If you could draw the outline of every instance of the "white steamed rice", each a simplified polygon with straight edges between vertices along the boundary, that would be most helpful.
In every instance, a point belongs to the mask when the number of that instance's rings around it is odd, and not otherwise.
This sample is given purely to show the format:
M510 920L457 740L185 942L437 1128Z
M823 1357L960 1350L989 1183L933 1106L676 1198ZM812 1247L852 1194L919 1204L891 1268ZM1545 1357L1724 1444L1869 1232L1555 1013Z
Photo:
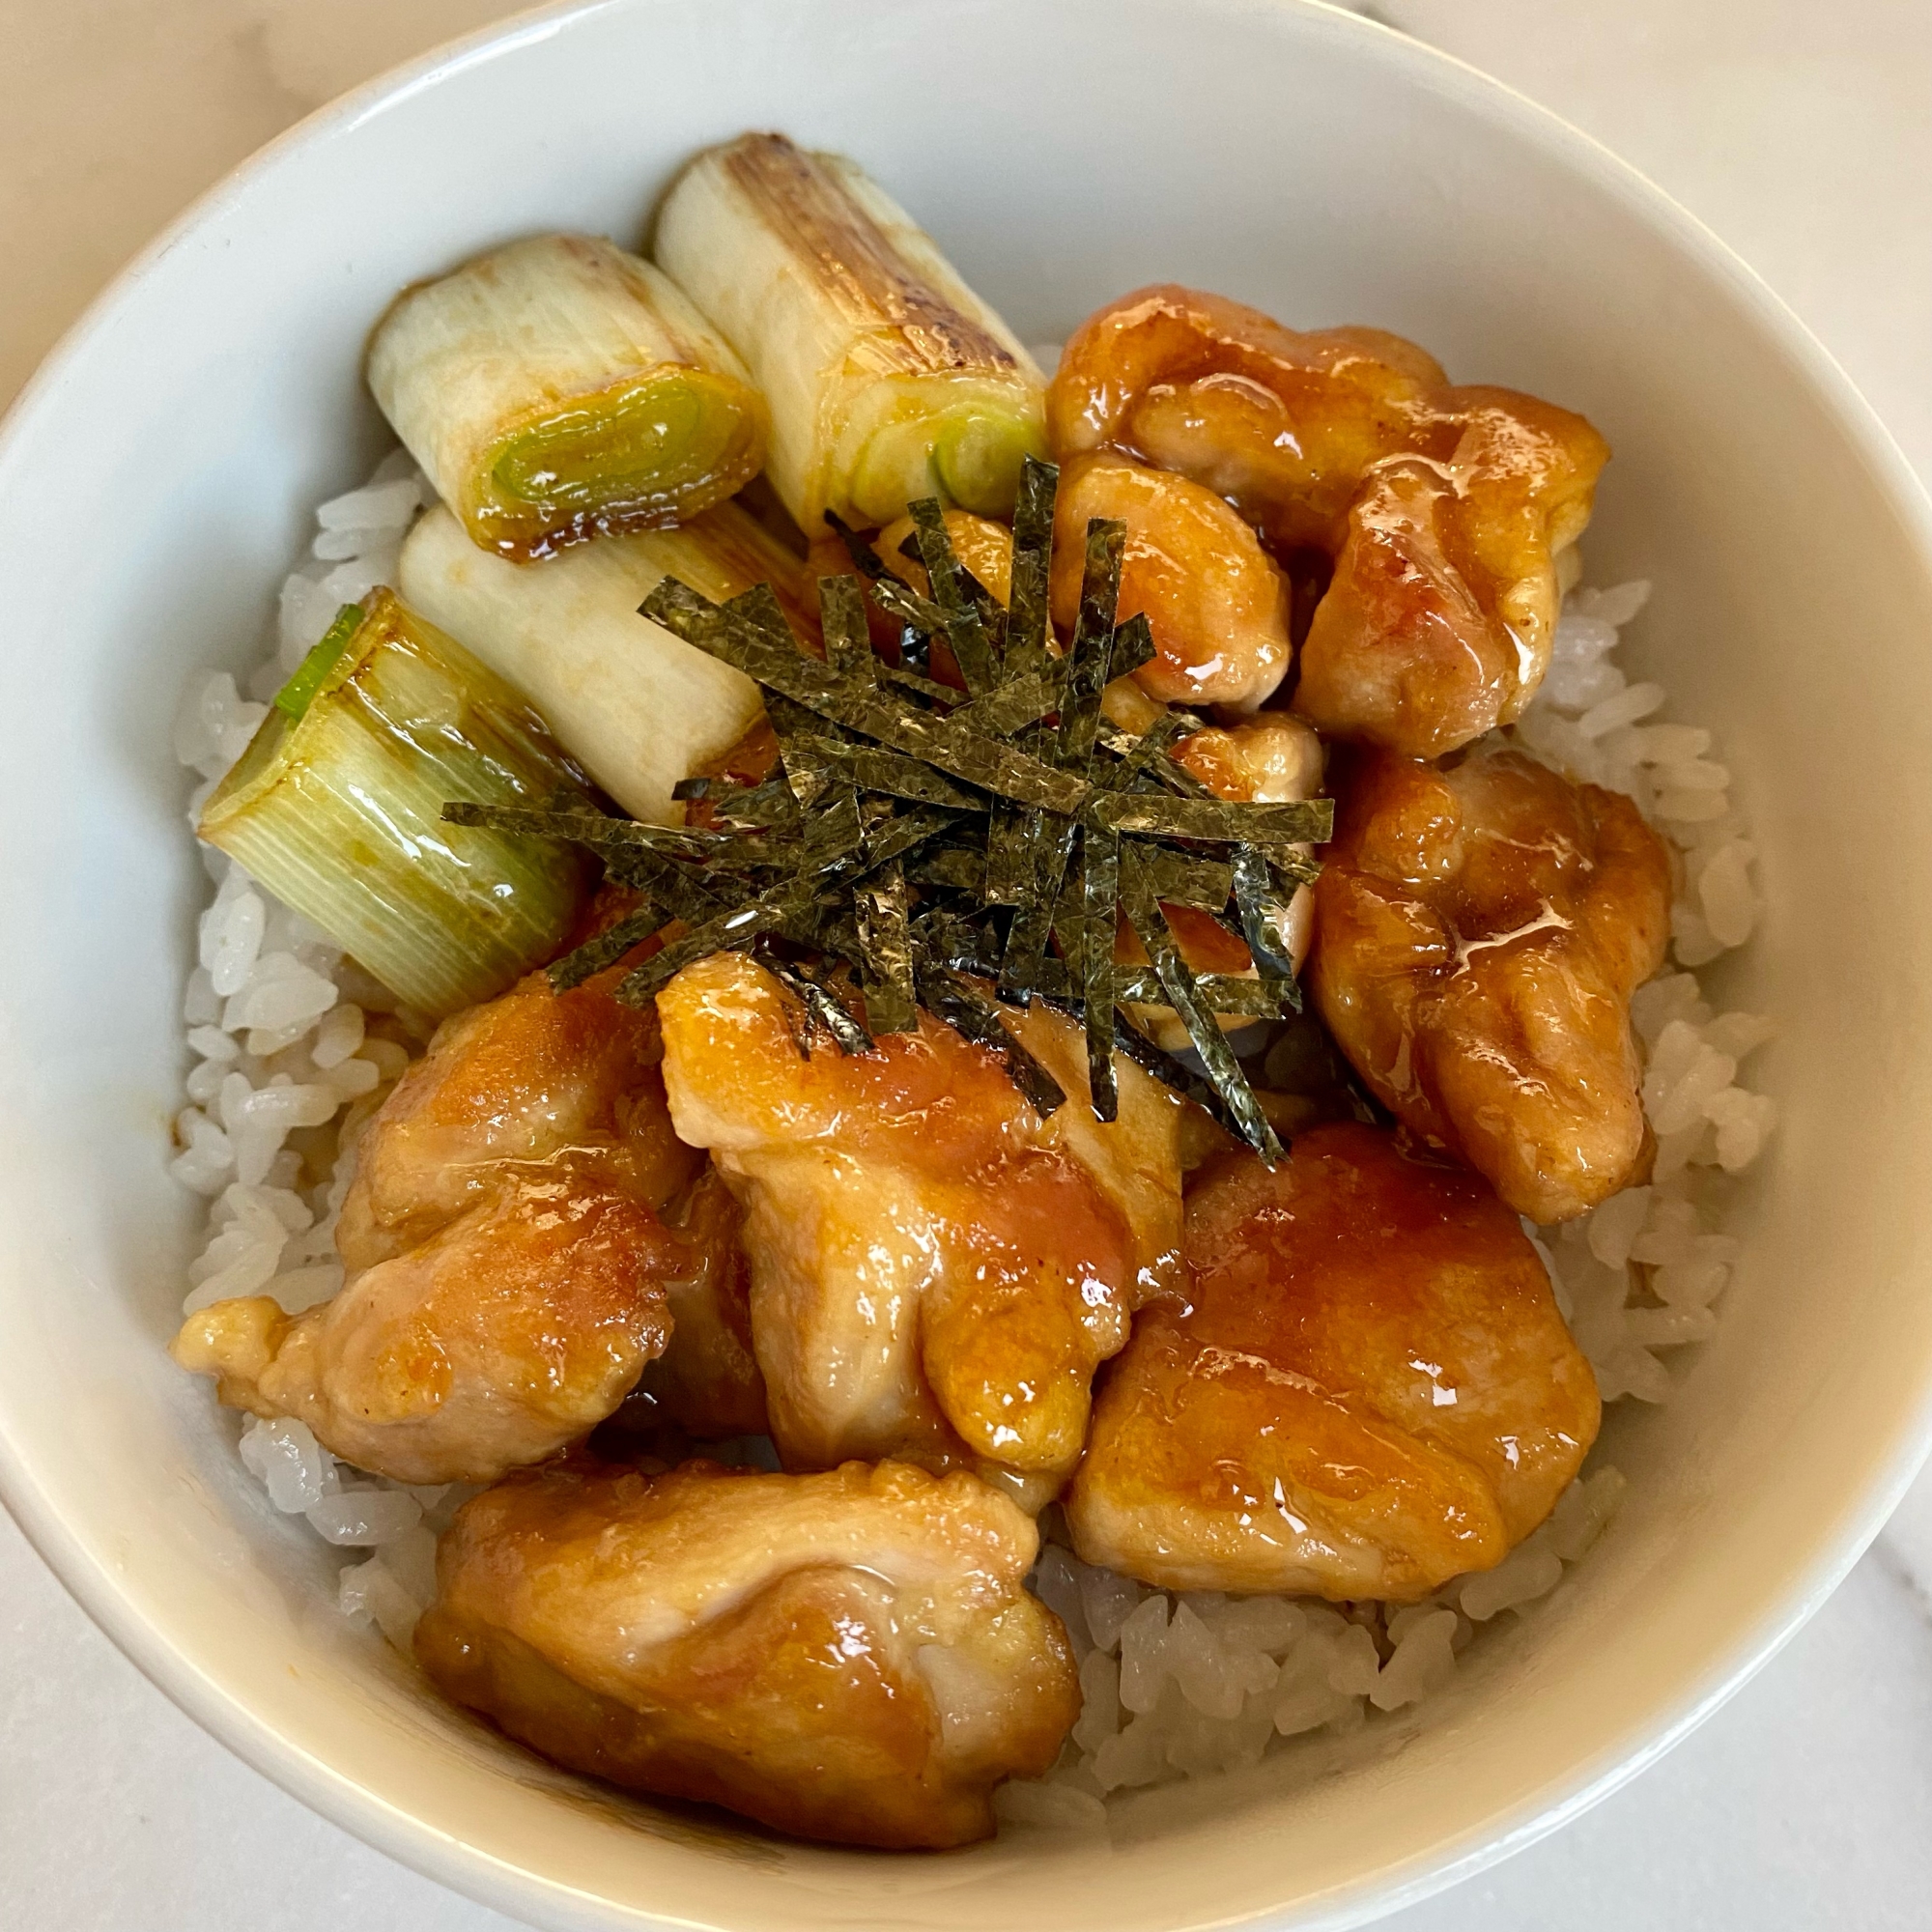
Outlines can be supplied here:
M1634 797L1679 855L1670 967L1636 994L1633 1016L1650 1055L1642 1095L1659 1149L1653 1179L1560 1229L1531 1230L1605 1400L1664 1401L1673 1383L1660 1351L1708 1338L1740 1244L1717 1228L1731 1179L1755 1160L1775 1122L1775 1102L1738 1084L1738 1065L1775 1030L1755 1014L1713 1011L1695 971L1749 939L1759 914L1751 846L1709 730L1662 721L1663 687L1628 681L1614 659L1619 631L1642 610L1648 583L1572 594L1556 633L1552 668L1514 738L1551 765ZM1308 1736L1342 1737L1437 1690L1481 1624L1547 1598L1614 1513L1624 1479L1605 1465L1585 1472L1547 1522L1494 1570L1460 1578L1412 1607L1158 1592L1078 1562L1052 1509L1033 1587L1065 1620L1079 1661L1085 1708L1049 1778L1002 1786L996 1804L1007 1823L1104 1829L1109 1795L1246 1768ZM332 1295L343 1280L332 1233L352 1175L355 1141L429 1030L306 922L204 846L213 886L185 999L188 1103L175 1121L175 1176L211 1203L204 1251L190 1266L186 1311L234 1294L268 1293L294 1313ZM177 755L199 775L189 817L247 743L272 696L346 603L393 579L402 537L432 493L400 450L359 489L321 505L311 557L283 583L273 648L241 691L225 671L193 680L174 726ZM298 1422L247 1420L239 1452L277 1510L303 1517L327 1543L375 1551L339 1572L340 1608L403 1650L432 1592L435 1533L471 1489L414 1489L349 1469Z

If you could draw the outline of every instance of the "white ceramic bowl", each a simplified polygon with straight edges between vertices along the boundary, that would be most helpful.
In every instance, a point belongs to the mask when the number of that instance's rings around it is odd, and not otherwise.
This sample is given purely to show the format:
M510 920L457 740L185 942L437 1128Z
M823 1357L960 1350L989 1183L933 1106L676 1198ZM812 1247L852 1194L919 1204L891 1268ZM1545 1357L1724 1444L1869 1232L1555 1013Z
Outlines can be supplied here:
M467 1891L547 1926L894 1927L1141 1932L1244 1922L1342 1925L1443 1883L1548 1829L1636 1770L1730 1690L1821 1601L1880 1523L1920 1455L1932 1384L1932 550L1926 505L1862 403L1766 291L1663 198L1564 126L1448 60L1347 14L1258 0L615 0L514 24L349 99L269 149L201 205L98 303L18 405L0 445L0 557L14 721L1 765L0 1488L39 1548L109 1634L183 1706L269 1776L372 1842ZM1157 277L1222 289L1299 324L1368 320L1421 339L1463 379L1508 382L1587 411L1618 447L1586 547L1595 581L1657 580L1636 653L1694 719L1719 724L1759 833L1772 915L1723 990L1784 1024L1762 1067L1786 1122L1739 1213L1750 1241L1717 1339L1684 1365L1669 1407L1618 1412L1605 1433L1632 1487L1622 1518L1556 1602L1473 1649L1456 1688L1339 1776L1166 1803L1113 1846L1012 1838L954 1856L894 1860L794 1845L663 1813L551 1773L437 1702L394 1655L333 1618L330 1552L264 1507L206 1393L167 1362L191 1216L162 1169L181 1071L176 1015L200 886L166 725L191 668L248 661L313 501L359 478L384 438L356 376L363 332L398 285L525 230L568 224L633 237L671 168L698 145L765 125L862 156L1030 340L1054 339L1099 300Z

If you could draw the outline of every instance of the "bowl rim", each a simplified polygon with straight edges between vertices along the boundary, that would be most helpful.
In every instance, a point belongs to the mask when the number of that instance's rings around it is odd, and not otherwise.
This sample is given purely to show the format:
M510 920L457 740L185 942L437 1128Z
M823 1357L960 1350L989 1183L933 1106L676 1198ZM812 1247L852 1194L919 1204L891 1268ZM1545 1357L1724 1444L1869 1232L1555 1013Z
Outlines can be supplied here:
M119 1584L107 1556L57 1514L0 1415L0 1501L66 1590L100 1631L182 1713L276 1786L370 1847L481 1905L527 1916L533 1925L610 1932L608 1901L444 1835L280 1734L174 1643ZM1828 348L1767 281L1697 216L1593 135L1472 64L1335 0L1154 0L1177 13L1243 16L1300 14L1313 32L1354 43L1407 84L1436 92L1579 173L1721 283L1851 442L1932 576L1932 497L1889 429ZM1358 1879L1311 1906L1293 1921L1307 1932L1360 1925L1446 1890L1555 1832L1635 1777L1716 1712L1771 1662L1833 1594L1877 1535L1932 1452L1932 1379L1912 1417L1897 1427L1885 1472L1826 1529L1801 1578L1712 1656L1693 1693L1640 1719L1621 1737L1480 1828ZM124 265L69 326L0 416L0 462L39 413L55 406L90 345L134 300L154 268L242 195L281 156L346 133L476 65L559 36L598 14L649 9L665 0L552 0L449 41L370 78L308 113L229 168ZM1232 1918L1196 1920L1197 1927L1271 1922L1276 1907Z

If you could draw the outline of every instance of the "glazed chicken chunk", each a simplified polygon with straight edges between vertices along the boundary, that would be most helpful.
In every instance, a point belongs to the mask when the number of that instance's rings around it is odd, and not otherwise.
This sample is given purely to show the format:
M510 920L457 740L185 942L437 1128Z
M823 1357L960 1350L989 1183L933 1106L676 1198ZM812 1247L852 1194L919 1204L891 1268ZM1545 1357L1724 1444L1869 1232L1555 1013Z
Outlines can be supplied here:
M1324 552L1334 570L1302 646L1293 707L1326 735L1359 739L1412 756L1436 757L1519 716L1547 670L1560 598L1559 559L1585 527L1608 447L1584 418L1513 390L1450 386L1440 366L1414 345L1379 330L1347 327L1301 334L1227 298L1170 285L1140 290L1101 309L1074 333L1048 393L1048 428L1057 455L1114 450L1189 479L1231 504L1284 555L1302 548Z
M667 1308L672 1331L666 1350L646 1366L623 1411L635 1428L668 1428L698 1442L769 1434L763 1379L754 1356L751 1324L749 1265L739 1238L742 1213L719 1174L709 1167L674 1210L675 1230L688 1245L693 1265L666 1279Z
M686 967L659 996L667 1087L679 1136L707 1149L745 1207L753 1340L766 1385L773 1436L787 1467L811 1468L892 1455L940 1468L963 1461L1045 1501L1071 1468L1084 1442L1093 1371L1124 1344L1132 1310L1178 1278L1180 1102L1134 1066L1121 1065L1119 1121L1096 1122L1086 1100L1084 1039L1071 1023L1040 1007L1007 1021L1068 1094L1045 1122L1036 1115L991 1051L924 1017L917 1034L881 1037L875 1053L844 1057L828 1044L802 1058L787 991L758 963L725 952Z
M440 1688L555 1762L646 1793L719 1804L797 1835L889 1848L950 1847L992 1834L991 1788L1007 1776L1037 1776L1051 1765L1081 1705L1065 1629L1021 1584L1037 1549L1034 1526L1018 1508L962 1471L942 1478L892 1462L804 1476L757 1474L696 1462L663 1476L564 1465L513 1477L468 1503L438 1549L438 1599L416 1628L416 1656Z
M1670 886L1667 852L1628 797L1566 780L1520 752L1477 750L1440 769L1375 752L1351 759L1338 783L1338 826L1315 890L1316 926L1309 979L1321 1017L1371 1090L1411 1131L1452 1151L1483 1174L1511 1208L1545 1225L1580 1215L1637 1178L1649 1147L1628 1009L1632 991L1660 968L1667 940Z
M1491 1568L1542 1521L1575 1475L1597 1434L1600 1405L1592 1373L1560 1317L1543 1264L1514 1217L1477 1176L1411 1158L1389 1132L1348 1122L1310 1129L1274 1172L1245 1149L1209 1165L1189 1196L1185 1232L1192 1302L1147 1309L1098 1399L1091 1445L1065 1504L1079 1554L1159 1587L1415 1601L1462 1572Z
M1212 491L1185 477L1109 453L1070 457L1063 467L1056 502L1051 592L1052 617L1065 635L1073 631L1081 598L1087 525L1093 518L1125 523L1118 616L1147 615L1157 654L1132 676L1157 701L1254 709L1279 686L1291 661L1289 584L1242 520Z
M668 1338L668 1299L727 1265L732 1218L712 1211L680 1230L667 1227L659 1212L703 1164L672 1135L663 1094L656 1018L615 1002L614 971L558 997L541 973L443 1024L426 1056L404 1075L362 1136L336 1239L349 1278L333 1300L291 1318L266 1295L216 1303L188 1318L173 1348L183 1366L216 1378L221 1401L262 1416L298 1416L332 1452L370 1471L409 1482L485 1481L551 1455L586 1434L615 1408Z

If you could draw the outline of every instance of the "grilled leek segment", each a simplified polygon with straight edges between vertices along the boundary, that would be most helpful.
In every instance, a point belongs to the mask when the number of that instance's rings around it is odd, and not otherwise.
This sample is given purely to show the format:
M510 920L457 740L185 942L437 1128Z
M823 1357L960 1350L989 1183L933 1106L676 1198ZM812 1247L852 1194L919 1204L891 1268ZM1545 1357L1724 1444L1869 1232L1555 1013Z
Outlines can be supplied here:
M381 587L343 612L277 696L256 737L202 808L199 836L236 858L259 883L318 924L408 1004L436 1018L494 996L523 972L557 953L590 887L587 864L575 847L442 824L441 810L449 800L545 807L559 799L590 803L584 781L522 696Z
M761 713L760 694L751 678L686 643L639 612L638 606L668 574L720 601L769 582L800 629L811 629L797 602L800 562L737 505L726 502L678 528L602 539L531 568L480 554L446 509L435 509L418 521L404 549L398 577L405 599L534 701L594 780L635 818L667 824L682 822L682 810L671 798L673 784L735 744Z
M767 417L738 357L662 271L601 238L550 234L514 242L399 296L370 338L368 384L397 433L478 546L526 560L585 537L679 522L736 492L764 463Z
M901 514L909 500L938 493L955 506L991 517L1011 513L1023 456L1045 454L1042 376L1012 331L966 284L928 237L854 163L838 156L804 152L781 135L751 134L696 156L674 185L658 213L654 256L739 352L772 412L769 478L803 529L816 534L827 509L863 527L878 527Z

